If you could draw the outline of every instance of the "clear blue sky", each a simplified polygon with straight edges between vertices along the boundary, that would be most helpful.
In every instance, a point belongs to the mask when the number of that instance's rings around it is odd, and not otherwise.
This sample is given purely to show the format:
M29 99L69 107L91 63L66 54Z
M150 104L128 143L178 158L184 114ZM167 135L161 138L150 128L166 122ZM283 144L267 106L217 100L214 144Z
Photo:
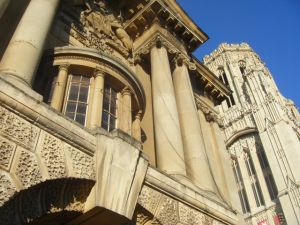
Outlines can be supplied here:
M300 0L176 0L196 23L209 35L210 39L194 53L200 60L205 55L213 51L221 42L236 43L247 42L261 57L271 72L280 90L284 96L292 99L300 108Z

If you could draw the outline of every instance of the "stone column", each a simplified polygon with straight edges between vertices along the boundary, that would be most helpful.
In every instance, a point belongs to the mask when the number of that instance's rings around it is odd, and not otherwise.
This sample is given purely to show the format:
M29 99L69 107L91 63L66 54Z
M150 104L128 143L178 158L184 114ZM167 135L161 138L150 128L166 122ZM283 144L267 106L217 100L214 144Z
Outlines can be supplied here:
M122 93L122 111L121 124L121 128L122 130L130 135L131 135L132 117L132 102L131 104L132 98L131 100L132 95L132 91L127 87L126 87L122 90L121 95Z
M10 0L0 0L0 18L1 18L5 11L7 7L10 2Z
M60 111L62 110L63 102L64 99L67 82L68 76L68 71L69 65L65 64L66 65L61 65L59 66L59 70L53 93L51 101L51 107L52 107L57 110Z
M4 73L3 77L10 81L12 76L17 79L13 79L15 85L16 81L20 81L21 84L31 86L43 52L43 48L58 6L60 0L31 0L24 14L21 19L15 32L3 56L0 66L0 72Z
M132 135L136 140L141 141L141 121L142 111L139 111L136 115L132 125Z
M193 182L194 183L201 188L206 190L213 191L215 186L211 172L208 159L206 152L200 125L200 122L197 114L197 110L191 85L188 70L184 63L180 66L176 66L176 67L173 73L173 80L174 86L178 109L180 125L181 129L184 152L185 161L187 176L190 177Z
M91 111L90 128L93 129L94 129L101 126L102 113L103 105L104 84L104 74L102 71L98 70L96 70L94 74L94 84L93 97L91 107Z
M171 72L167 50L164 46L158 47L154 46L151 50L151 71L152 85L153 107L155 130L155 134L157 161L158 168L170 174L177 175L186 175L183 147L178 114L174 90L172 81Z

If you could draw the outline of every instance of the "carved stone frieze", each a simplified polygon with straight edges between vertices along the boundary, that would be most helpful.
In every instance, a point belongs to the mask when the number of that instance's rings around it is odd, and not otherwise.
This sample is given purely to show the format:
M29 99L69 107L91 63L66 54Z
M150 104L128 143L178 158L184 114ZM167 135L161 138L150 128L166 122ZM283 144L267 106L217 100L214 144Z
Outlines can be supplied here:
M150 212L154 213L155 212L159 202L162 195L162 194L156 191L154 191L147 186L143 186L141 193L138 200L138 203Z
M11 179L7 173L1 170L0 171L0 178L1 182L0 189L0 206L1 206L11 198L16 192L17 191L16 188Z
M138 210L138 212L142 214L139 221L144 221L137 224L147 224L176 225L195 225L193 224L202 225L208 225L206 224L215 225L223 225L223 223L202 212L192 208L185 204L181 202L163 194L145 185L142 190L139 198L138 202L144 210ZM154 223L155 220L158 223ZM148 213L143 212L147 211Z
M0 167L8 171L10 167L15 151L15 149L16 145L4 138L0 137Z
M65 148L69 155L71 160L73 171L75 177L90 179L95 179L94 162L93 157L88 155L87 154L68 145Z
M177 224L180 220L179 221L178 210L178 202L175 201L175 200L164 195L163 195L160 201L160 203L158 207L156 217L160 220L163 225L172 225Z
M66 176L66 166L64 152L63 146L63 142L60 140L49 134L42 132L41 137L42 135L41 140L42 144L40 148L40 153L42 160L47 168L48 172L50 178L53 179L64 177Z
M34 151L34 150L37 140L39 129L20 117L15 114L12 112L1 106L0 107L0 134L15 142L25 148L29 150Z
M39 183L42 181L42 176L37 161L36 156L32 153L28 151L23 149L19 149L18 152L19 156L15 165L16 165L14 171L16 175L22 184L23 188L27 188Z

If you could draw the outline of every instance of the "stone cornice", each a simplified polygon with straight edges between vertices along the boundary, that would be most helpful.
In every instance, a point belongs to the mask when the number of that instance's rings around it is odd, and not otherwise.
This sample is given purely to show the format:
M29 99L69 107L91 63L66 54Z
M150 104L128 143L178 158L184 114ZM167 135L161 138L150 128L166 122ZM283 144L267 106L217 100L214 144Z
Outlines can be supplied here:
M124 25L127 32L131 34L132 38L135 39L145 32L148 28L152 26L153 22L157 19L159 20L173 32L181 39L183 40L187 48L191 51L193 51L208 39L208 36L196 25L193 22L184 12L178 5L175 1L150 0L148 3L144 3L143 7L139 7L139 11L134 13L134 14Z

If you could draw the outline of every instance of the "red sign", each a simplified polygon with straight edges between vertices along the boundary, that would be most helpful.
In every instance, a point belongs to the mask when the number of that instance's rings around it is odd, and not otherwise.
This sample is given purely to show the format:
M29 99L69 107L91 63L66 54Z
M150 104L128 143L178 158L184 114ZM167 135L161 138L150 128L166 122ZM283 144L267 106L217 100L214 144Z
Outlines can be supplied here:
M267 221L265 219L264 221L260 221L257 225L268 225Z
M281 224L281 220L279 215L276 215L273 217L275 225L280 225Z

